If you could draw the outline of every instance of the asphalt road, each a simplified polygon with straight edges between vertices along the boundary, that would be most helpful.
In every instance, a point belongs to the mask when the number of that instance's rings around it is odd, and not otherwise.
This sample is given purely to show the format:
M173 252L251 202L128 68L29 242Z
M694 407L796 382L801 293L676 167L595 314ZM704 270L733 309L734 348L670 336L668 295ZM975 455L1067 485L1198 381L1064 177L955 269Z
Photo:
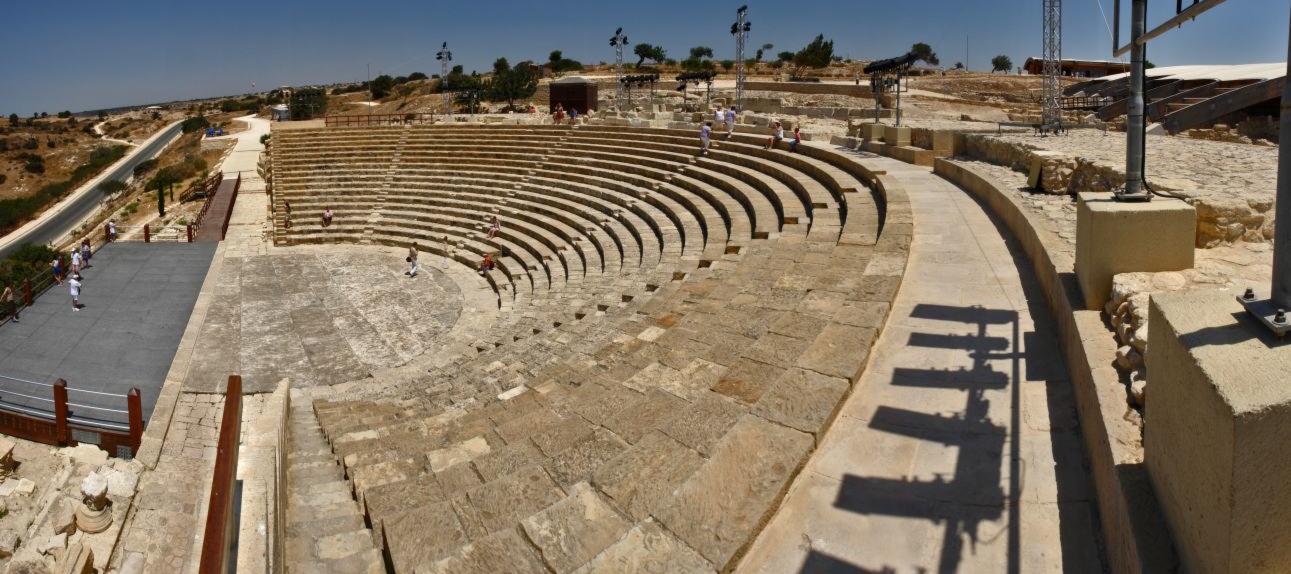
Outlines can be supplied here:
M74 192L71 201L61 202L44 215L33 224L28 224L0 239L0 258L4 258L24 243L47 244L56 241L69 233L101 206L103 195L96 189L100 183L110 180L123 180L131 176L135 165L156 157L180 133L180 124L177 122L163 129L161 133L152 137L146 142L133 150L122 160Z

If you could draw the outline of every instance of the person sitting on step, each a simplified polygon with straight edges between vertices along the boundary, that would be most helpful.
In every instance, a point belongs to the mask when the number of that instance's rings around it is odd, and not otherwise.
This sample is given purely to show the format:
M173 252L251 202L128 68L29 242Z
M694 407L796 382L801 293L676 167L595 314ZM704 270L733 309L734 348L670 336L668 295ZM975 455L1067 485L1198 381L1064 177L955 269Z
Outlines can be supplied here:
M328 206L323 213L322 218L322 225L327 228L332 222L334 216L332 210Z

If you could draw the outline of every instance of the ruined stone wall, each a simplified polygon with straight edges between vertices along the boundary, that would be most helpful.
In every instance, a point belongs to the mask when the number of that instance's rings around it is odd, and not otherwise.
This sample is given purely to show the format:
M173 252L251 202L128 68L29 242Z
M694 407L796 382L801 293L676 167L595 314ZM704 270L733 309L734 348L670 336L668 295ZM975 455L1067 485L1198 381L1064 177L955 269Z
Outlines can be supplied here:
M1042 164L1040 187L1048 193L1069 195L1079 191L1108 191L1122 187L1124 183L1122 168L1109 166L1083 157L1043 149L1027 144L1004 141L986 134L963 134L962 154L967 157L1009 167L1018 171L1029 172L1034 161ZM1234 197L1230 194L1180 186L1155 178L1148 181L1156 191L1180 193L1197 209L1197 224L1196 247L1203 248L1238 242L1267 242L1271 240L1273 229L1273 198Z

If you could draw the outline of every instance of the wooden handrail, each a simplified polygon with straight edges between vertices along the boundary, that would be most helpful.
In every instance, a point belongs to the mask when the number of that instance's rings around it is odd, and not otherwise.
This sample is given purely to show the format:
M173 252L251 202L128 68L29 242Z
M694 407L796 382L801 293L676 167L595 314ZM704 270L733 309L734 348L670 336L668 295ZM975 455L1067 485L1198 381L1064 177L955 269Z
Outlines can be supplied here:
M229 557L233 534L236 524L233 518L233 494L238 463L242 399L240 375L231 375L228 380L215 461L199 566L199 574L224 574L227 570L226 561Z

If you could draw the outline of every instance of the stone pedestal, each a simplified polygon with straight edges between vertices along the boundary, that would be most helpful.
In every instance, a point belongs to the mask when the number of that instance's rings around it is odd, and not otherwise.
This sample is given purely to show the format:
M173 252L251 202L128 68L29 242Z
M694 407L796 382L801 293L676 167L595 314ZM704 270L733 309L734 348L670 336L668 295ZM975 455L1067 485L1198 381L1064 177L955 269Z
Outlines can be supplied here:
M81 487L84 501L77 508L75 516L76 527L80 530L92 534L102 532L112 524L112 515L108 505L107 493L108 485L106 479L96 473L92 473L83 480Z
M886 126L880 123L866 123L861 126L861 131L863 139L867 141L877 141L882 139L883 137Z
M911 132L911 128L903 126L901 127L889 127L883 130L883 140L885 144L896 146L910 146L912 137Z
M1193 267L1196 226L1196 210L1183 201L1161 198L1148 202L1116 202L1110 193L1085 192L1078 194L1077 235L1075 270L1087 310L1100 310L1109 298L1113 276L1120 273L1138 272L1179 271Z
M935 130L933 133L933 150L935 157L953 157L958 152L957 141L957 133L946 130Z
M1148 354L1149 373L1144 434L1145 465L1185 568L1193 573L1244 573L1285 572L1291 562L1291 384L1291 340L1279 341L1269 330L1244 314L1231 291L1187 291L1154 295L1151 300Z

